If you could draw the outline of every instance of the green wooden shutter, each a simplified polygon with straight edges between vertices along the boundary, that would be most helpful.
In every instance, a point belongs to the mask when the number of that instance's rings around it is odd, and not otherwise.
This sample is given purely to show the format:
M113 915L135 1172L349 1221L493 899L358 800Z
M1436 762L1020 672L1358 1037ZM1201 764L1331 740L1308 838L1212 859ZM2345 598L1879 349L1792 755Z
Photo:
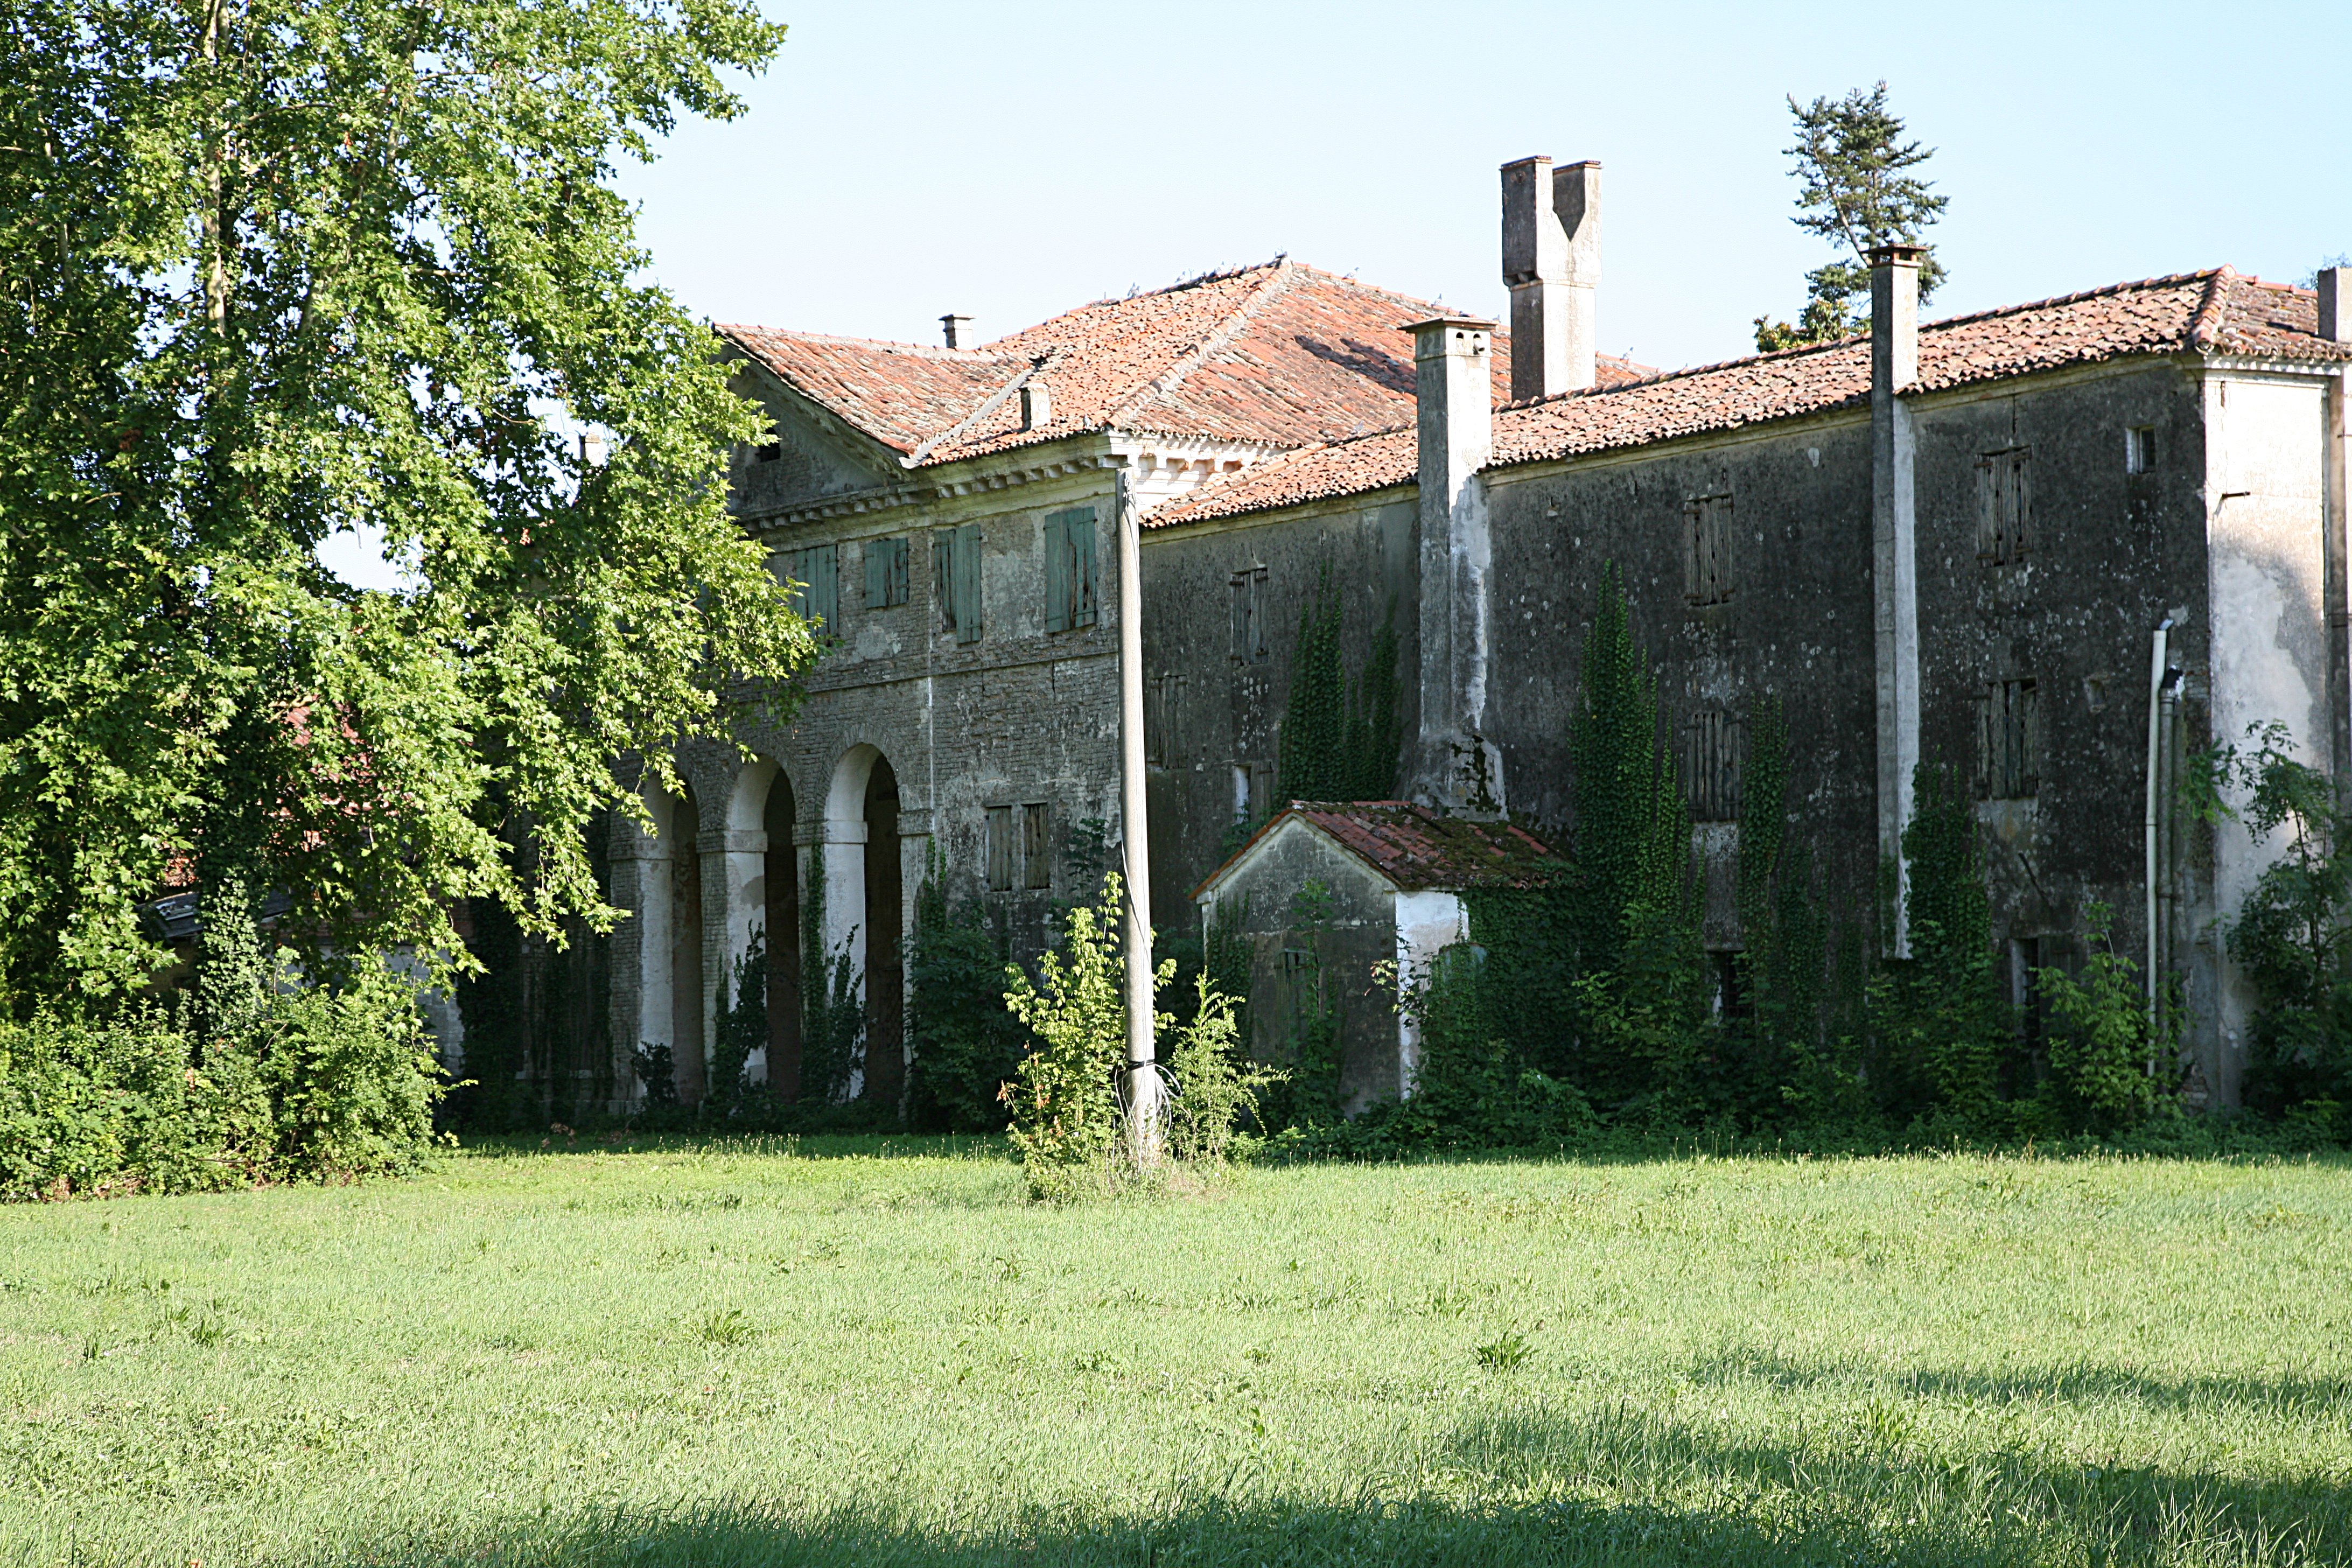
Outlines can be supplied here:
M951 631L956 629L956 587L953 569L955 532L951 528L934 531L931 551L934 600L940 610L943 628Z
M1066 527L1072 549L1073 568L1072 622L1074 626L1096 626L1098 616L1097 568L1096 511L1090 507L1068 512Z
M882 607L893 602L889 596L889 565L891 546L898 542L885 539L874 539L866 541L864 549L865 582L864 606L868 609Z
M839 626L839 580L837 545L827 544L813 548L809 552L808 598L812 613L822 620L824 631L828 634L837 633Z
M980 525L968 523L955 530L952 566L956 629L959 642L969 643L979 640L982 631L982 593Z
M1044 544L1045 570L1045 630L1050 633L1065 632L1071 629L1072 577L1068 512L1056 512L1045 518Z

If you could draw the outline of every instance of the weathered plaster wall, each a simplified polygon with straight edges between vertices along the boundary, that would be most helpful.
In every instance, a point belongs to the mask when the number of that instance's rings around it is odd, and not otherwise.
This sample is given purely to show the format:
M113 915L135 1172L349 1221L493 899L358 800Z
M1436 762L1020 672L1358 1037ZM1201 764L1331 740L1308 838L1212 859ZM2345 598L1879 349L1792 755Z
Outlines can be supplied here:
M2200 389L2208 471L2203 503L2210 536L2211 730L2216 740L2243 742L2250 725L2285 722L2302 761L2327 766L2336 714L2345 694L2331 691L2323 500L2324 388L2320 381L2222 373L2206 376ZM2242 971L2214 944L2216 1037L2205 1047L2214 1093L2234 1101L2246 1062L2248 1026L2258 1001ZM2282 846L2277 836L2259 844L2242 821L2221 824L2211 843L2212 913L2230 919Z
M1398 674L1406 744L1413 734L1418 642L1416 513L1410 493L1389 492L1223 524L1144 531L1142 542L1146 679L1165 683L1165 705L1150 705L1173 723L1170 735L1155 738L1150 787L1155 910L1181 909L1194 888L1233 852L1252 825L1236 807L1235 769L1275 767L1302 610L1326 579L1341 599L1345 658L1351 674L1360 669L1384 619L1392 613L1400 644ZM1266 620L1266 659L1252 663L1234 651L1234 577L1263 567L1258 603ZM1284 788L1277 775L1259 807L1259 821L1276 808Z

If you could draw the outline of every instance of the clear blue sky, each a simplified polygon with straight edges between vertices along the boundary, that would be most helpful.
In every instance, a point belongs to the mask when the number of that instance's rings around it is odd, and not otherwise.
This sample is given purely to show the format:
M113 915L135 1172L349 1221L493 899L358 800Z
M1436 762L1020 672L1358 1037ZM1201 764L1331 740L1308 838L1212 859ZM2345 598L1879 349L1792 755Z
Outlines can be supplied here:
M1952 277L1928 312L1938 316L2217 263L2294 280L2352 242L2352 5L1996 4L1785 5L1453 4L931 5L886 0L762 0L791 35L738 121L683 125L656 163L625 173L659 279L698 314L782 327L934 342L940 313L965 312L992 338L1090 300L1288 252L1294 258L1469 310L1499 312L1496 166L1530 153L1603 161L1605 222L1599 327L1603 348L1667 367L1748 353L1755 314L1792 314L1824 247L1791 227L1787 95L1833 94L1885 78L1913 132L1938 152L1927 171L1951 205L1934 238Z

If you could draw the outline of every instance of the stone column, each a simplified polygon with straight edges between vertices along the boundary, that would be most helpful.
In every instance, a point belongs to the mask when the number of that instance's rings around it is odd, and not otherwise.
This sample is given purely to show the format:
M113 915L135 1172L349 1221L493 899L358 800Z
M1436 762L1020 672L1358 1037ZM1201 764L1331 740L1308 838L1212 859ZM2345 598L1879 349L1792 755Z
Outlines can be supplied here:
M1917 282L1923 247L1895 244L1871 249L1872 299L1873 577L1876 662L1876 737L1879 846L1882 866L1892 870L1894 910L1881 912L1893 955L1908 956L1907 877L1900 838L1910 819L1920 743L1920 702L1916 544L1915 443L1909 409L1900 395L1915 385L1918 377Z

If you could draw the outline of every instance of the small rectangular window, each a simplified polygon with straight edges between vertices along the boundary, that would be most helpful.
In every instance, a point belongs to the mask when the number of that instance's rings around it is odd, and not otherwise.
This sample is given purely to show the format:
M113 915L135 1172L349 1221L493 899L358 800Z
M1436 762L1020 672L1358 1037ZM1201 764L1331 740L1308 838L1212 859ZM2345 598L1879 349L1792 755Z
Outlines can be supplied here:
M907 604L909 596L909 541L904 536L867 541L865 545L865 605L868 610Z
M1693 499L1685 503L1685 598L1693 605L1704 605L1727 603L1732 595L1733 498L1727 494Z
M1265 662L1269 657L1266 592L1268 568L1260 565L1235 571L1229 579L1232 600L1232 658L1243 663Z
M794 609L803 616L821 623L822 633L829 635L837 629L839 619L838 546L825 543L794 552L789 559L788 574L799 584L794 591Z
M1236 825L1255 827L1267 819L1274 810L1275 771L1269 763L1241 763L1233 766L1234 816Z
M2126 432L2126 466L2127 474L2140 475L2151 472L2155 465L2155 432L2152 426L2128 427Z
M1013 887L1016 853L1014 840L1015 825L1013 807L1008 805L985 807L986 841L985 846L987 884L992 891L1008 891Z
M1097 546L1096 511L1088 506L1049 514L1044 521L1046 577L1045 629L1052 634L1094 626L1097 620Z
M1169 767L1179 753L1176 731L1185 680L1180 676L1162 676L1149 682L1146 687L1145 744L1147 765L1158 767Z
M2037 686L2031 678L1990 681L1979 701L1979 787L1981 796L1991 799L2030 798L2038 794L2041 748L2041 731Z
M1685 731L1684 779L1695 823L1726 823L1738 820L1739 765L1737 722L1728 713L1715 709L1694 715Z
M934 591L940 611L943 629L953 632L959 644L978 642L982 630L982 543L980 526L969 524L938 531L933 534Z
M2011 563L2024 557L2033 546L2029 448L2018 447L1982 455L1978 461L1978 551L1980 560L1990 564Z
M1023 886L1032 890L1050 888L1051 853L1049 806L1043 802L1023 806Z
M755 453L756 459L761 462L773 462L781 459L782 453L782 447L780 440L771 440L757 447Z

